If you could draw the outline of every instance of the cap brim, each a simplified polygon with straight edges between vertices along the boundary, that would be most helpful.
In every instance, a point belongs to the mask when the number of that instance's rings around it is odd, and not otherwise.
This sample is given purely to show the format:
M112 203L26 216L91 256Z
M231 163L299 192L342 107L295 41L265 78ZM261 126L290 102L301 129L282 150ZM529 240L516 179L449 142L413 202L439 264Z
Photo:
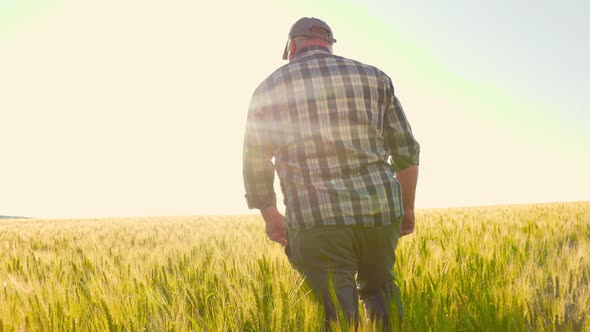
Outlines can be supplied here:
M289 42L288 40L285 46L283 54L283 58L281 59L286 60L288 59L288 48Z

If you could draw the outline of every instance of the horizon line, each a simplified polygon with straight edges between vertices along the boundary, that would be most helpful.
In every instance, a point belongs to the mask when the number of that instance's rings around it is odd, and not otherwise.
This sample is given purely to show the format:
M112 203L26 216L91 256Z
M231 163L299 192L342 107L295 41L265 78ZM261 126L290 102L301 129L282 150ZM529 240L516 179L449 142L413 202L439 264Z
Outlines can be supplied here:
M171 215L121 215L117 216L113 215L109 216L105 215L99 216L79 216L57 217L41 217L19 216L0 215L0 220L13 220L17 219L24 220L76 220L118 219L151 218L179 218L202 217L227 217L250 216L259 214L257 210L250 210L243 213L211 213ZM590 203L590 200L581 200L579 201L561 201L545 202L523 203L510 203L475 205L436 207L415 208L415 212L422 212L432 210L442 210L465 209L488 208L513 207L523 206L540 205L573 204L577 204Z

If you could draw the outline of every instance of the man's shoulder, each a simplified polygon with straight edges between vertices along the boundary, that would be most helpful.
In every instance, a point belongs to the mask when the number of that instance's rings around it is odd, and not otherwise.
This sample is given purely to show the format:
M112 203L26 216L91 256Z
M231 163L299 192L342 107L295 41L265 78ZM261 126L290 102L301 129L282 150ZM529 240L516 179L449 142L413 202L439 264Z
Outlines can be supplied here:
M393 86L392 79L385 72L376 66L364 63L358 60L335 55L334 58L343 66L347 67L349 73L351 70L349 69L354 69L354 72L361 76L367 76L371 77L375 79L382 85L387 86Z
M263 80L258 86L254 92L254 95L271 90L283 81L287 75L287 71L289 71L289 64L285 64L274 71Z
M378 76L383 76L387 78L389 78L389 76L383 71L377 67L369 64L364 63L358 60L353 59L344 57L342 56L334 55L335 58L339 59L345 64L350 66L354 66L365 69L364 70L364 72Z

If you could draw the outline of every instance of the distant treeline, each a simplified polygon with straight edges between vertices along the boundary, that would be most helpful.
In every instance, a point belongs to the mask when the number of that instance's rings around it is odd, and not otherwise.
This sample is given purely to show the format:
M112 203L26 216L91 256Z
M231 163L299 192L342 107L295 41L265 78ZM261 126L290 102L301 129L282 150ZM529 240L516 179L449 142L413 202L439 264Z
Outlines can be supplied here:
M0 219L29 219L28 217L16 216L6 216L0 215Z

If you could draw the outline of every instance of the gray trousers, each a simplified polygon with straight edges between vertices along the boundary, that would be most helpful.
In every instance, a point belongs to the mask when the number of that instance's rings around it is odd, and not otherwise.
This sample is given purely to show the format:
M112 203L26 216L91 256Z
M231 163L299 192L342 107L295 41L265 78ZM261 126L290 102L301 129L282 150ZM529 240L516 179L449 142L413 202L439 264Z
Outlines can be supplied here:
M395 254L400 232L400 221L389 225L370 227L348 226L322 226L308 230L288 231L288 245L285 250L293 267L305 278L313 293L323 304L326 320L326 326L335 321L342 323L342 318L357 324L359 294L367 316L374 320L386 330L399 327L403 313L399 288L396 286L393 268L395 261Z

